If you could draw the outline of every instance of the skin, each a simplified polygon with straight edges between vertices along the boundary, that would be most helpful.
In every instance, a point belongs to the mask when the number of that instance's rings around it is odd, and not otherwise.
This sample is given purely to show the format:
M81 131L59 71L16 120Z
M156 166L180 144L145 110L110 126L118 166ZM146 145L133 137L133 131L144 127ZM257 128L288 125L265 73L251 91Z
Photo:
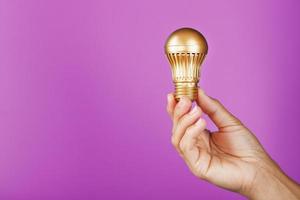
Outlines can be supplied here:
M177 103L172 93L168 95L167 111L173 123L172 136L172 143L176 150L186 163L190 170L195 176L218 186L241 194L250 199L257 200L300 199L300 186L286 175L280 168L270 157L254 135L248 128L243 125L241 121L234 116L217 100L206 95L203 90L199 89L197 105L193 107L191 102L188 98L184 97ZM201 116L206 113L219 130L212 132L206 129L206 122Z

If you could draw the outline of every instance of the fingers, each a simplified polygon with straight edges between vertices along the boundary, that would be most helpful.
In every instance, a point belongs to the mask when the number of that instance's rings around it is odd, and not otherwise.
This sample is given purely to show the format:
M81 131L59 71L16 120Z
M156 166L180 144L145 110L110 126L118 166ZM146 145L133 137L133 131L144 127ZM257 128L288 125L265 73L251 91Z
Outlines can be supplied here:
M176 103L176 101L173 94L171 93L170 92L167 96L167 112L172 120L173 117L173 113Z
M186 114L180 118L176 126L173 130L172 141L173 146L176 148L179 153L183 153L180 150L179 144L187 129L197 121L200 117L202 113L201 109L197 106L196 106L187 114Z
M228 126L238 125L242 123L236 118L228 111L226 110L222 104L218 101L206 95L202 89L199 89L198 94L198 103L201 108L212 120L219 129L224 128Z
M184 135L181 140L179 145L180 151L181 151L184 158L188 164L192 172L197 171L197 169L195 169L196 165L197 162L201 161L201 162L206 160L207 158L207 154L210 150L209 143L209 134L206 130L206 123L204 119L200 118L195 124L189 127Z
M176 105L173 112L173 126L176 127L179 120L182 116L189 112L192 106L192 102L186 97L182 97L178 103Z
M181 151L186 153L190 151L194 148L197 137L204 131L206 127L206 123L204 119L202 118L198 119L199 120L187 129L179 144L179 147Z

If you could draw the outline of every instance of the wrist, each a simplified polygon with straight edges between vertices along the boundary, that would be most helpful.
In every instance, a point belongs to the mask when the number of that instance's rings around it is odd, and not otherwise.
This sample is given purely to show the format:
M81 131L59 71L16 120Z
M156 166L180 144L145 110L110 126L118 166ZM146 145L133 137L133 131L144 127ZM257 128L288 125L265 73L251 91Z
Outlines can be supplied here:
M273 199L271 200L287 199L291 200L295 199L299 199L300 195L300 189L299 185L292 180L286 175L283 172L272 160L267 164L265 164L258 167L256 176L253 181L250 187L244 195L252 200Z

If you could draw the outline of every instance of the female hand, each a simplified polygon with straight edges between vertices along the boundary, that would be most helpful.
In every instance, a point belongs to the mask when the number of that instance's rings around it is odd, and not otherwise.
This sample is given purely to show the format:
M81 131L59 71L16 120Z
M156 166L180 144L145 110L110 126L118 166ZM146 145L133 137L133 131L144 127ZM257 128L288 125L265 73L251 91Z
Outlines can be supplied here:
M285 175L272 159L267 154L255 136L235 117L229 112L216 100L206 95L203 90L199 90L198 105L192 108L192 103L189 99L184 97L177 103L172 94L168 94L168 101L167 110L173 122L172 139L172 143L178 152L184 160L194 175L200 178L208 181L216 185L242 194L253 199L269 199L268 193L272 195L272 199L281 198L296 199L300 196L299 186ZM206 123L202 116L203 112L208 115L215 125L217 126L218 130L212 133L206 129ZM278 187L282 190L277 196L273 196L276 190L278 194ZM286 191L285 196L282 196L282 191ZM274 186L274 188L267 188L270 186Z

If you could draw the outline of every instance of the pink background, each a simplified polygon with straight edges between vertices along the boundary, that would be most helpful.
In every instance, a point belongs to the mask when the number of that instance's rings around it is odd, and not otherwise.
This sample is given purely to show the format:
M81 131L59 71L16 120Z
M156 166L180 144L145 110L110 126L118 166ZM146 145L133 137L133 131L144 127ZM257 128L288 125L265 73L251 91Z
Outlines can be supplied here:
M206 36L209 46L209 53L203 65L201 84L208 94L219 99L254 132L271 155L291 177L300 182L299 140L300 90L299 68L300 30L300 0L203 1L155 0L151 1L131 0L127 1L65 0L0 0L0 199L175 199L243 199L243 197L194 178L170 144L171 123L165 111L166 94L173 90L169 65L163 51L164 40L173 30L185 26L196 28Z

